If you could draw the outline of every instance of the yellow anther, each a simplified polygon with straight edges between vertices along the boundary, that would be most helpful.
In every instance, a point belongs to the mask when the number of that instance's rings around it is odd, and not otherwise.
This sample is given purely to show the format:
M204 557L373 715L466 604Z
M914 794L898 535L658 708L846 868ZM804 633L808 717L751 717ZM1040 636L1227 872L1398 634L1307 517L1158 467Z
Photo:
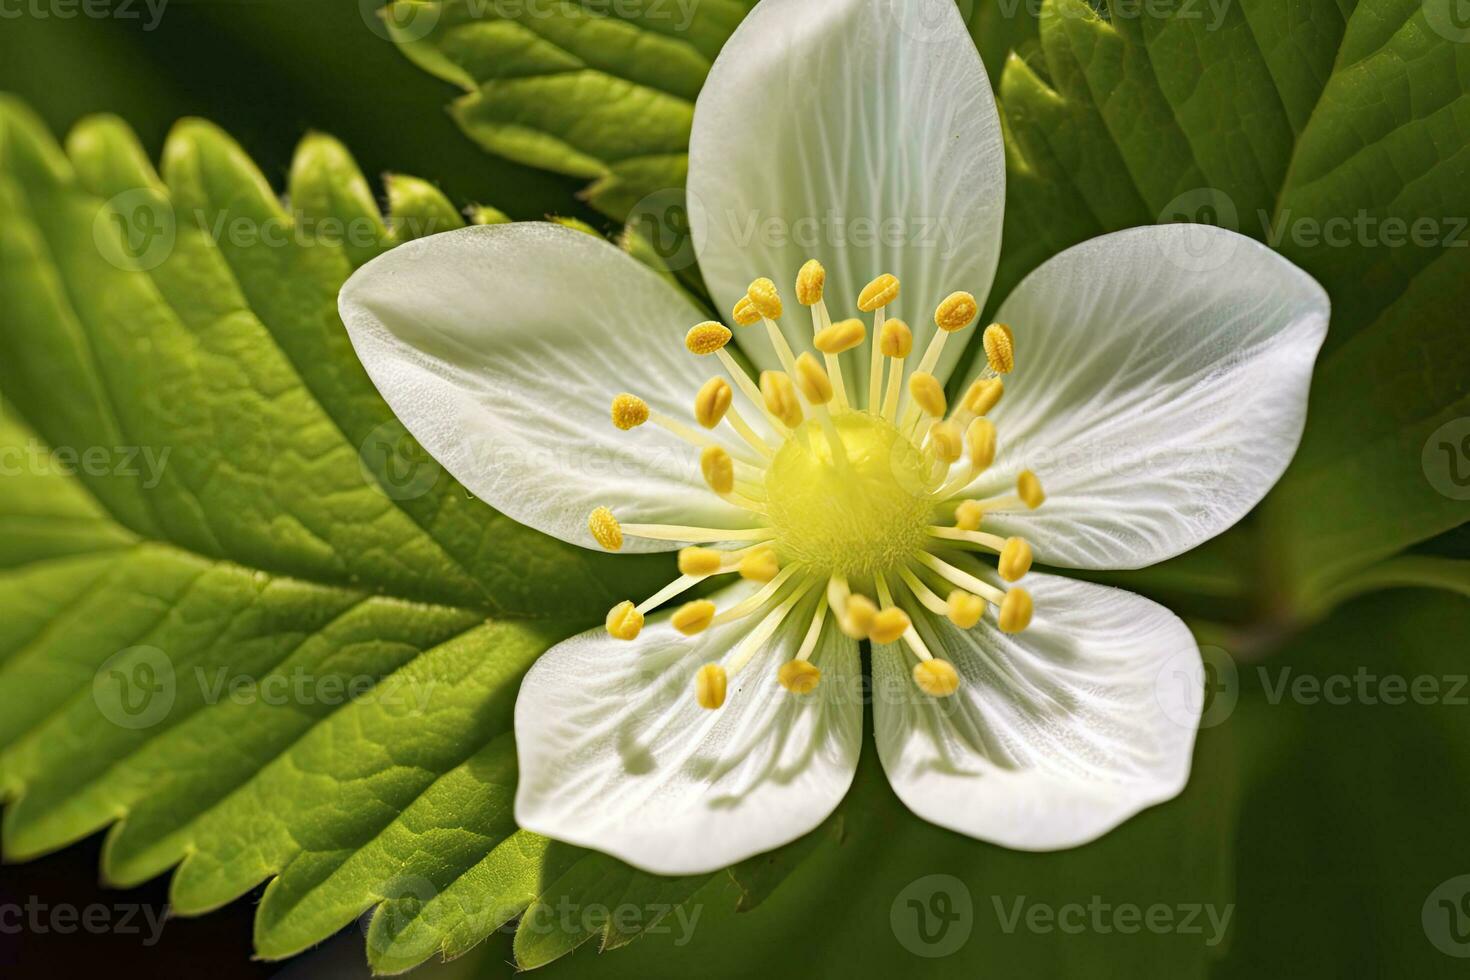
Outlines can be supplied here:
M937 417L945 415L947 404L942 386L932 374L925 372L916 372L909 378L909 391L915 403L928 415Z
M644 616L631 601L625 600L614 607L608 612L605 625L610 635L619 640L629 641L638 637L644 623Z
M815 335L813 343L818 350L825 354L836 355L859 346L866 338L866 328L860 320L854 318L833 323L824 328Z
M917 686L926 694L936 697L948 697L955 693L959 685L959 677L955 668L947 661L935 658L919 662L914 667L912 675Z
M975 531L979 529L984 515L984 508L977 500L964 500L957 506L955 514L957 528L966 531Z
M910 619L904 611L896 607L888 607L879 611L873 618L869 631L869 638L873 643L886 644L896 642L907 631L911 624Z
M649 419L650 410L646 402L637 396L627 393L621 393L614 398L611 405L611 420L618 429L626 431L641 425Z
M880 332L879 342L880 352L885 356L892 358L900 358L907 357L912 350L913 342L912 331L904 321L897 319L890 319L885 321Z
M691 328L686 335L686 349L697 355L709 355L726 346L732 337L732 332L722 324L714 321L706 321Z
M1036 509L1045 501L1045 494L1037 476L1031 470L1022 470L1018 476L1016 486L1017 494L1028 509Z
M672 615L671 622L675 629L687 637L697 634L707 629L715 615L716 607L712 601L705 599L699 599L684 604Z
M738 326L748 326L760 322L761 315L747 295L736 302L732 310L732 317Z
M979 416L985 415L997 404L1004 392L1004 384L1001 378L978 379L969 388L962 401L963 408L973 414Z
M966 439L969 450L969 456L973 467L977 470L988 468L994 461L997 448L997 435L995 425L988 419L983 417L972 420L966 432Z
M1009 633L1016 633L1025 629L1031 621L1033 612L1033 601L1028 591L1018 587L1013 587L1006 594L1002 602L998 616L999 625L1002 631Z
M713 377L702 386L696 395L694 409L695 418L704 428L711 429L718 425L725 415L731 404L732 398L732 388L723 378Z
M797 359L795 363L797 378L802 392L811 404L825 404L833 398L833 386L826 372L818 360L810 352L803 352Z
M839 626L845 634L854 639L867 639L878 612L877 606L865 596L855 594L850 596L847 602L844 615L839 619Z
M763 317L774 320L780 317L782 312L782 305L778 290L772 280L763 277L753 281L748 288L747 297L758 314Z
M1003 579L1012 582L1019 580L1030 570L1033 560L1032 549L1027 541L1019 537L1010 537L1006 542L998 559L998 572Z
M619 551L624 543L620 524L607 507L598 507L591 512L588 519L588 528L593 537L601 546L610 551Z
M946 615L955 626L961 629L969 629L974 627L982 617L987 605L986 600L979 596L955 588L948 596Z
M942 331L953 332L966 328L978 315L978 305L973 295L963 291L955 291L940 302L935 311L935 323Z
M706 482L716 493L725 494L732 492L734 485L734 469L733 460L727 451L719 446L707 446L702 451L700 457L701 472Z
M701 667L696 675L695 684L696 699L700 706L711 710L720 708L725 701L727 685L727 676L723 667L714 663L708 663Z
M774 551L769 548L762 548L743 557L739 562L738 571L741 577L748 580L762 582L768 582L775 578L780 570L779 562Z
M1014 369L1014 344L1012 332L1006 324L994 323L986 328L983 337L983 344L989 366L998 374L1008 374Z
M724 556L721 552L713 549L698 547L687 547L679 551L678 558L678 567L681 574L695 576L705 576L717 573L722 566Z
M893 274L885 273L870 281L861 291L858 300L858 308L864 312L871 312L882 306L886 306L895 300L899 293L899 281Z
M801 305L810 306L822 300L825 281L825 268L815 259L810 259L802 265L797 275L795 287L797 300Z
M809 694L817 688L820 682L821 672L816 666L805 660L792 660L783 664L778 671L778 679L782 686L792 693L800 695Z
M760 377L760 388L767 410L789 428L795 428L802 423L803 414L792 379L782 371L763 371Z
M963 434L957 424L948 421L935 424L930 430L930 448L937 459L944 463L952 463L961 457L964 447Z

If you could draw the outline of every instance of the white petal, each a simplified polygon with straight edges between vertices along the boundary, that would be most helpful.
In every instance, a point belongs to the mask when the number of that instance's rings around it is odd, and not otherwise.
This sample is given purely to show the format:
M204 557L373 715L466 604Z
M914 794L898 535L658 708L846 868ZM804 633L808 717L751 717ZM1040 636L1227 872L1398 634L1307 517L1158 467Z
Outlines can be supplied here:
M1005 396L994 411L1002 457L972 491L978 495L1003 491L1023 466L1036 471L1048 497L1035 512L987 517L987 530L1028 536L1040 562L1067 567L1118 569L1142 567L1182 553L1232 526L1258 502L1282 474L1301 438L1313 365L1327 328L1330 300L1315 280L1266 247L1230 231L1199 225L1168 225L1133 229L1093 239L1058 255L1031 273L1002 305L997 318L1014 330L1017 368L1006 380Z
M585 523L592 508L609 505L620 520L734 527L749 523L705 488L699 475L698 450L651 424L626 432L611 425L609 410L614 395L629 390L666 415L688 421L695 391L719 366L687 352L683 333L704 318L685 298L642 264L597 237L546 222L466 228L420 239L394 249L359 269L342 289L338 305L358 355L384 399L423 447L474 494L510 517L563 540L595 548ZM629 538L627 550L666 550L670 545Z
M935 655L950 660L961 675L960 689L950 698L931 698L918 691L910 678L914 657L898 645L874 647L874 720L880 758L895 792L914 813L940 826L1019 850L1053 850L1079 845L1097 838L1140 810L1176 796L1187 781L1200 701L1180 677L1197 677L1200 654L1187 628L1167 609L1125 591L1034 573L1024 580L1037 605L1032 625L1019 635L1002 634L989 618L972 631L961 631L944 619L920 612L915 620Z
M815 828L833 811L852 781L861 745L862 699L857 645L840 634L829 620L813 660L823 675L816 693L798 698L778 685L777 667L794 654L810 617L789 618L775 637L730 681L724 707L707 711L694 701L694 676L701 665L726 657L759 617L713 628L693 638L681 636L666 622L648 624L636 640L623 643L596 629L561 643L539 659L524 681L516 704L515 727L520 769L515 818L522 827L562 841L601 850L649 872L674 875L710 872L788 842ZM752 590L744 582L712 597L722 609ZM811 611L811 600L796 609Z
M979 55L954 4L899 0L763 0L724 45L698 98L690 143L689 216L702 271L715 300L726 314L754 278L769 275L782 289L788 311L782 322L790 337L810 345L810 318L793 297L794 276L805 259L816 257L828 270L826 298L834 320L857 314L856 295L869 280L886 271L900 277L901 295L888 314L908 321L920 351L935 330L932 314L939 300L954 290L970 291L983 307L998 260L1004 202L1004 150L994 99ZM774 366L767 342L746 345L762 366ZM940 367L947 372L962 345L952 342Z

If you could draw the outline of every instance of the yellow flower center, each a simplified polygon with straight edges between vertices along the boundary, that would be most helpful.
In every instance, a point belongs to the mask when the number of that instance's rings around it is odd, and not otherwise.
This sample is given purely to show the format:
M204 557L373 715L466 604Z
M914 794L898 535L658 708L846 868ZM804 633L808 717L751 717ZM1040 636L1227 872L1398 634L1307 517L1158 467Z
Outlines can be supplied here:
M686 602L669 617L669 626L686 636L750 618L739 642L693 674L696 701L715 710L740 688L729 683L759 654L800 631L796 653L777 669L778 682L795 696L813 695L821 683L821 666L811 662L825 629L878 645L901 644L914 656L913 683L926 697L951 697L961 684L955 667L929 650L937 633L909 612L945 618L958 629L974 629L988 613L1002 632L1024 631L1032 618L1032 597L1014 584L1031 569L1032 549L1022 537L1003 538L983 528L987 513L1036 509L1045 499L1040 483L1030 471L1018 473L1014 494L968 500L974 482L995 462L997 433L986 413L998 403L1015 362L1015 338L1008 326L992 323L982 335L988 368L952 406L935 371L948 337L967 328L979 312L975 296L953 292L934 308L935 333L916 361L912 328L887 313L900 297L901 284L893 274L880 274L863 289L855 305L872 316L871 329L856 317L834 323L824 301L825 271L814 259L802 266L796 281L797 300L811 312L813 352L795 352L776 322L785 310L773 280L756 279L731 313L741 328L762 324L779 367L752 379L726 349L733 331L711 320L691 328L684 341L691 354L716 360L728 378L713 376L694 394L691 414L698 428L653 411L640 397L624 392L612 400L611 422L624 432L652 423L698 449L699 470L709 490L745 514L741 527L623 523L605 506L591 512L588 532L600 546L616 552L629 537L686 543L679 557L680 577L640 603L622 602L608 614L607 629L617 639L636 640L647 615L714 575L738 575L760 587L721 611L709 598ZM867 391L848 386L841 357L867 344ZM995 555L994 582L965 570L964 550Z
M906 563L913 552L924 547L935 513L932 457L916 448L889 420L861 411L835 417L834 426L845 450L846 465L838 464L819 424L808 422L798 438L788 440L777 452L766 473L767 517L775 534L772 543L782 564L801 564L827 576L862 578L895 571Z

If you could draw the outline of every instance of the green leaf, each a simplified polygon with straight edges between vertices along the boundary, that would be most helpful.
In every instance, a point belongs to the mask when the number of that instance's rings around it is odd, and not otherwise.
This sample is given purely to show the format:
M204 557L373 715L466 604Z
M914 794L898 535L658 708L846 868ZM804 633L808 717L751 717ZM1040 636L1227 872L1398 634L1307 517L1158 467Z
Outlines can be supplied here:
M427 70L466 91L452 106L453 116L468 135L487 150L517 162L592 181L585 195L596 208L621 221L639 201L658 191L682 189L687 171L686 151L696 97L716 53L752 5L752 0L710 0L692 5L662 4L631 10L615 4L537 6L511 2L393 0L385 12L385 22L406 55Z
M0 99L0 792L6 857L23 860L107 829L102 874L113 885L136 885L176 866L171 901L191 916L244 896L269 880L257 913L257 951L282 958L320 941L377 905L371 939L390 933L439 892L467 900L439 925L479 939L545 893L588 899L547 859L547 841L514 829L515 750L509 733L517 683L534 659L555 641L601 617L612 586L648 590L667 575L666 560L611 559L559 543L513 523L470 496L414 444L361 370L336 312L337 290L354 268L397 243L464 223L430 183L394 175L388 179L386 217L349 153L318 134L302 141L284 205L239 147L208 123L179 123L164 147L161 177L122 122L105 117L83 121L62 150L18 102ZM369 951L387 967L403 962L402 940ZM627 880L624 893L668 894L667 886ZM501 920L477 933L480 908L499 909Z
M1102 232L1166 220L1210 220L1265 240L1324 283L1335 309L1311 401L1309 423L1298 458L1267 507L1267 531L1276 568L1267 581L1286 590L1289 602L1308 609L1335 579L1470 519L1470 506L1437 490L1426 477L1420 451L1439 426L1466 415L1470 402L1470 353L1456 324L1470 299L1470 239L1462 216L1470 215L1470 185L1460 178L1470 158L1470 49L1448 30L1451 0L1314 0L1293 4L1256 0L1214 7L1182 2L1154 6L1169 15L1138 15L1137 5L1108 4L1109 15L1098 15L1082 0L1047 0L1042 9L1039 58L1010 57L999 88L1010 148L1006 232L998 296L1049 254ZM1406 237L1417 223L1428 230L1418 241Z
M1384 976L1454 976L1460 971L1443 906L1432 900L1441 885L1470 869L1470 844L1464 832L1464 814L1470 806L1470 702L1464 639L1470 628L1470 599L1442 592L1392 592L1350 603L1295 642L1284 658L1241 671L1241 697L1230 727L1237 740L1246 777L1239 824L1237 926L1229 955L1214 975L1221 978ZM1449 898L1459 901L1464 882Z

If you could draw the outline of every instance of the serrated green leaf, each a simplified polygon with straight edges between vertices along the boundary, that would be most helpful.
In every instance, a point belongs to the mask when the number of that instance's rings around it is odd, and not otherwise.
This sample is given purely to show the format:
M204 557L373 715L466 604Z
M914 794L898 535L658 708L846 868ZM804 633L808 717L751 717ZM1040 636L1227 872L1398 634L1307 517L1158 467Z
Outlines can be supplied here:
M179 914L207 912L271 880L257 914L256 943L262 957L284 957L322 940L371 907L390 923L436 892L458 889L514 918L551 883L543 840L514 830L511 713L520 676L537 655L613 602L607 583L641 589L666 576L665 561L609 560L537 535L475 501L412 442L363 374L336 313L336 292L352 269L401 241L464 223L440 192L422 180L389 177L386 219L348 153L325 135L302 141L284 204L235 143L205 122L180 123L166 143L160 177L123 123L104 117L79 124L63 152L20 104L6 98L0 108L0 301L9 315L0 343L0 450L7 463L0 509L0 609L8 625L0 644L0 776L6 857L29 858L107 828L102 874L113 884L134 885L176 866L171 899ZM445 928L474 929L465 911Z
M1138 16L1136 5L1108 5L1108 20L1081 0L1047 0L1042 9L1039 58L1011 57L1002 76L1000 94L1012 154L1000 293L1048 254L1102 232L1164 220L1210 220L1266 241L1323 282L1333 299L1332 326L1319 368L1302 451L1267 507L1274 584L1305 612L1337 578L1469 519L1470 504L1438 493L1422 473L1421 447L1440 424L1465 415L1470 401L1470 348L1459 341L1458 312L1470 303L1470 241L1462 216L1470 214L1470 185L1460 178L1470 161L1470 50L1440 30L1451 0L1317 0L1289 5L1260 0L1214 7L1180 2L1156 7L1163 15ZM1385 244L1384 232L1427 220L1440 234L1400 248ZM1346 242L1330 235L1353 227Z
M453 115L468 135L487 150L525 164L592 181L585 195L596 208L621 221L635 204L653 192L683 187L687 166L685 155L695 98L715 55L751 5L751 0L710 0L693 5L663 4L629 8L614 4L533 6L512 2L395 0L385 12L386 22L405 54L427 70L467 91L452 107Z

